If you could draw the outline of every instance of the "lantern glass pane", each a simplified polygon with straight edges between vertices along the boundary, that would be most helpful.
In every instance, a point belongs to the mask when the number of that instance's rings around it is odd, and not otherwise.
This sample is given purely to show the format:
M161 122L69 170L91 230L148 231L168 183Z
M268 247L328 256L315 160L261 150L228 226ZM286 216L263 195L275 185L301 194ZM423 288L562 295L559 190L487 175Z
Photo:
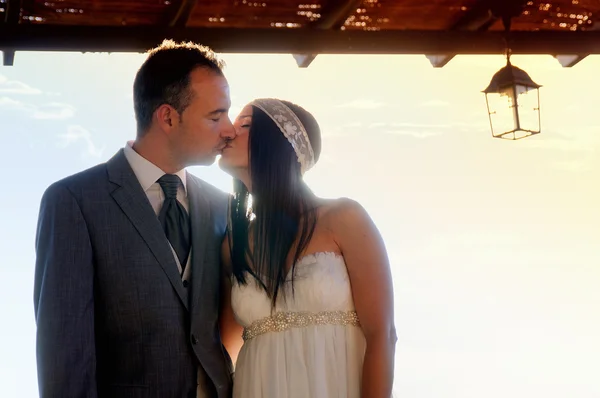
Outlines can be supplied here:
M497 93L488 93L487 98L490 115L490 119L494 136L498 136L504 133L512 131L517 128L515 117L516 111L514 93L513 87L510 87Z
M516 85L517 94L517 98L519 121L519 129L536 133L540 131L539 102L538 90L539 89L520 85Z

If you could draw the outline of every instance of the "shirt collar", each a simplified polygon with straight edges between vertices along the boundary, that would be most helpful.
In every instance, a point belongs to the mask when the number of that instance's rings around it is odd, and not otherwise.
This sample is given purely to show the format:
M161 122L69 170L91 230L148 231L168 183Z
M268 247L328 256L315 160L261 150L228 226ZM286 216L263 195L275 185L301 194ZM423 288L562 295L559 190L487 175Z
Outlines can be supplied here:
M133 141L128 141L126 146L124 148L124 154L142 187L145 193L159 178L166 174L166 173L157 166L136 152L133 148ZM184 190L187 194L187 189L186 172L184 168L175 173L181 180L183 184Z

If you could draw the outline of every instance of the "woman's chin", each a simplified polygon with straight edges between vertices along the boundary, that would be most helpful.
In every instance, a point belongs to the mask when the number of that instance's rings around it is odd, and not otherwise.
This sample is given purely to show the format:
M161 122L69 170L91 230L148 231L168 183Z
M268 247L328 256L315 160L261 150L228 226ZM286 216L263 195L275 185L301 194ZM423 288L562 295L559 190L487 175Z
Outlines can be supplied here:
M218 167L223 171L228 174L235 177L234 172L235 168L233 167L232 166L227 156L222 155L218 158L217 163Z
M228 160L224 155L220 155L217 159L217 163L218 167L224 171L227 171L228 165Z

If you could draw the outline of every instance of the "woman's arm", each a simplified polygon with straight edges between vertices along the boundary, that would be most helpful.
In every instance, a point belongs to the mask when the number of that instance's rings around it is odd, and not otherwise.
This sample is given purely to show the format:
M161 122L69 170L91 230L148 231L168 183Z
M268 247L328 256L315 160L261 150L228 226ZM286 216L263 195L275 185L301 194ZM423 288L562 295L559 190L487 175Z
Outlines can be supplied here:
M395 345L397 339L394 320L393 288L389 262L384 244L380 234L367 212L359 203L344 198L336 209L333 228L335 239L343 254L349 274L356 309L366 341L366 350L363 368L361 397L366 398L390 398L393 382Z
M232 287L231 280L231 259L228 240L225 236L221 250L222 271L221 280L221 304L219 322L222 343L229 354L234 364L235 364L241 347L243 343L242 335L243 329L235 319L231 303L231 291Z

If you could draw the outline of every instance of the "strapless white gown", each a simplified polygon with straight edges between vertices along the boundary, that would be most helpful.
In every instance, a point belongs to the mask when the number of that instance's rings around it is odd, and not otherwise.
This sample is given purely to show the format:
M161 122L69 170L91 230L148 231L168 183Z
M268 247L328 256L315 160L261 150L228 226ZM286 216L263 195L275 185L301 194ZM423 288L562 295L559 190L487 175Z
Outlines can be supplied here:
M234 281L232 291L232 306L238 322L245 327L245 340L235 367L233 398L360 398L362 370L366 342L356 316L349 278L343 257L330 252L321 252L303 257L297 264L293 295L289 284L281 294L285 294L285 300L280 299L272 314L270 299L254 280L250 279L248 285L239 285Z

